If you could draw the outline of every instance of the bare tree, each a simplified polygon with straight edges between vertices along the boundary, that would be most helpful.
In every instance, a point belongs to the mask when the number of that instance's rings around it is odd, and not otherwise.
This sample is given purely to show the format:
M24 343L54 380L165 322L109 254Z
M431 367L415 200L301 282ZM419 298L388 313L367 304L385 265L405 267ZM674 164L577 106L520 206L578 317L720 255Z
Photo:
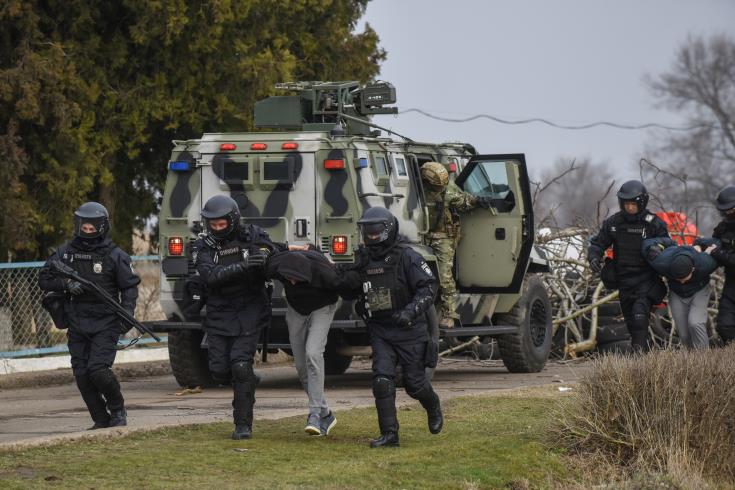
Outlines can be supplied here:
M697 219L701 230L707 234L717 217L711 203L719 190L726 185L735 184L735 59L735 39L726 35L715 35L706 40L700 37L690 37L679 49L669 71L647 81L652 93L663 107L685 114L691 131L662 133L657 135L651 158L656 165L641 165L641 174L647 185L660 197L663 204L670 209L684 211L693 219Z
M550 168L542 172L538 182L534 182L534 208L537 228L548 226L556 228L578 225L595 226L615 207L614 192L610 191L615 181L607 163L594 163L587 159L558 158Z

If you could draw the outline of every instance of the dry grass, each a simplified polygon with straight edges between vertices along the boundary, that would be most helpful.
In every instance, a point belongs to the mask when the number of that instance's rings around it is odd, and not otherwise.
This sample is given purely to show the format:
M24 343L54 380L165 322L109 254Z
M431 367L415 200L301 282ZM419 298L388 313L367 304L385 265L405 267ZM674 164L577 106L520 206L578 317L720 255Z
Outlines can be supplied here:
M687 475L691 482L703 476L709 480L731 481L735 480L735 345L728 348L706 351L662 351L635 357L602 357L582 381L569 402L561 405L554 436L574 453L584 456L595 455L595 460L625 469L631 474L652 472L670 475Z

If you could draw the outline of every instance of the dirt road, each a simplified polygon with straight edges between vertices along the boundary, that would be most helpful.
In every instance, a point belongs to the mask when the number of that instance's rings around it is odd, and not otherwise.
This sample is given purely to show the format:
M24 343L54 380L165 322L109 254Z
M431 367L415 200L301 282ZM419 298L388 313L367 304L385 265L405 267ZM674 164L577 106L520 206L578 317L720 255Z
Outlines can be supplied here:
M0 390L0 448L42 444L53 440L82 438L92 433L83 431L92 423L74 384L59 386ZM208 389L199 394L175 396L179 388L172 376L156 376L121 383L128 411L128 428L122 431L146 429L162 426L231 420L231 388ZM509 374L499 361L475 362L447 360L440 364L432 382L443 399L451 397L556 383L561 387L577 380L589 367L586 363L565 364L549 362L545 370L536 374ZM278 418L296 415L306 415L307 399L298 382L295 371L290 365L258 369L263 379L257 393L254 429L257 435L257 418ZM327 381L327 398L334 410L373 405L373 400L370 385L371 376L368 362L356 362L345 375L329 377ZM398 404L413 403L401 389L398 396ZM96 433L117 429L107 429Z

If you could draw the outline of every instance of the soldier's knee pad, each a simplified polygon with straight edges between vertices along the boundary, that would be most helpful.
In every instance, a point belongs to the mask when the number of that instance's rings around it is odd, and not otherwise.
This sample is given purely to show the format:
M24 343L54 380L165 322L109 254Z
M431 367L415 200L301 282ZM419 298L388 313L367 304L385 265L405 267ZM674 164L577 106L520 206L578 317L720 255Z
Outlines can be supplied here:
M119 390L120 386L115 374L108 367L91 372L89 375L90 380L97 388L102 393Z
M391 397L395 395L395 385L394 381L386 377L382 376L378 376L373 379L372 385L374 397L378 399L383 398L387 398Z
M406 393L412 398L419 400L429 395L433 391L431 387L426 383L419 384L411 383L406 380Z
M255 377L252 365L252 362L244 361L239 361L232 364L231 367L232 377L234 381L243 383L248 382L254 381Z

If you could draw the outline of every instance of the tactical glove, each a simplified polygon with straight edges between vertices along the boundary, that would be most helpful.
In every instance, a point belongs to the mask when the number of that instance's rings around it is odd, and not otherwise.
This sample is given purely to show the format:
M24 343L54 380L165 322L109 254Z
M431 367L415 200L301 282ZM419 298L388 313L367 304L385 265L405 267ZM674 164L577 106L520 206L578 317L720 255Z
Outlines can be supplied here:
M340 279L339 288L341 290L345 290L352 291L356 290L361 289L362 285L362 280L361 276L358 272L353 270L354 271L344 271Z
M80 282L68 279L67 278L65 286L66 291L73 296L81 296L84 292L84 288Z
M646 259L650 262L654 261L662 252L664 250L664 246L661 244L657 244L647 248L646 253Z
M402 328L410 328L413 324L415 318L414 314L404 309L400 311L393 314L392 319L395 325Z
M589 260L589 265L590 269L593 273L598 274L601 272L602 268L602 262L600 257L590 257Z
M245 266L248 268L257 267L261 267L265 266L268 256L263 253L257 253L253 254L249 254L245 261Z

